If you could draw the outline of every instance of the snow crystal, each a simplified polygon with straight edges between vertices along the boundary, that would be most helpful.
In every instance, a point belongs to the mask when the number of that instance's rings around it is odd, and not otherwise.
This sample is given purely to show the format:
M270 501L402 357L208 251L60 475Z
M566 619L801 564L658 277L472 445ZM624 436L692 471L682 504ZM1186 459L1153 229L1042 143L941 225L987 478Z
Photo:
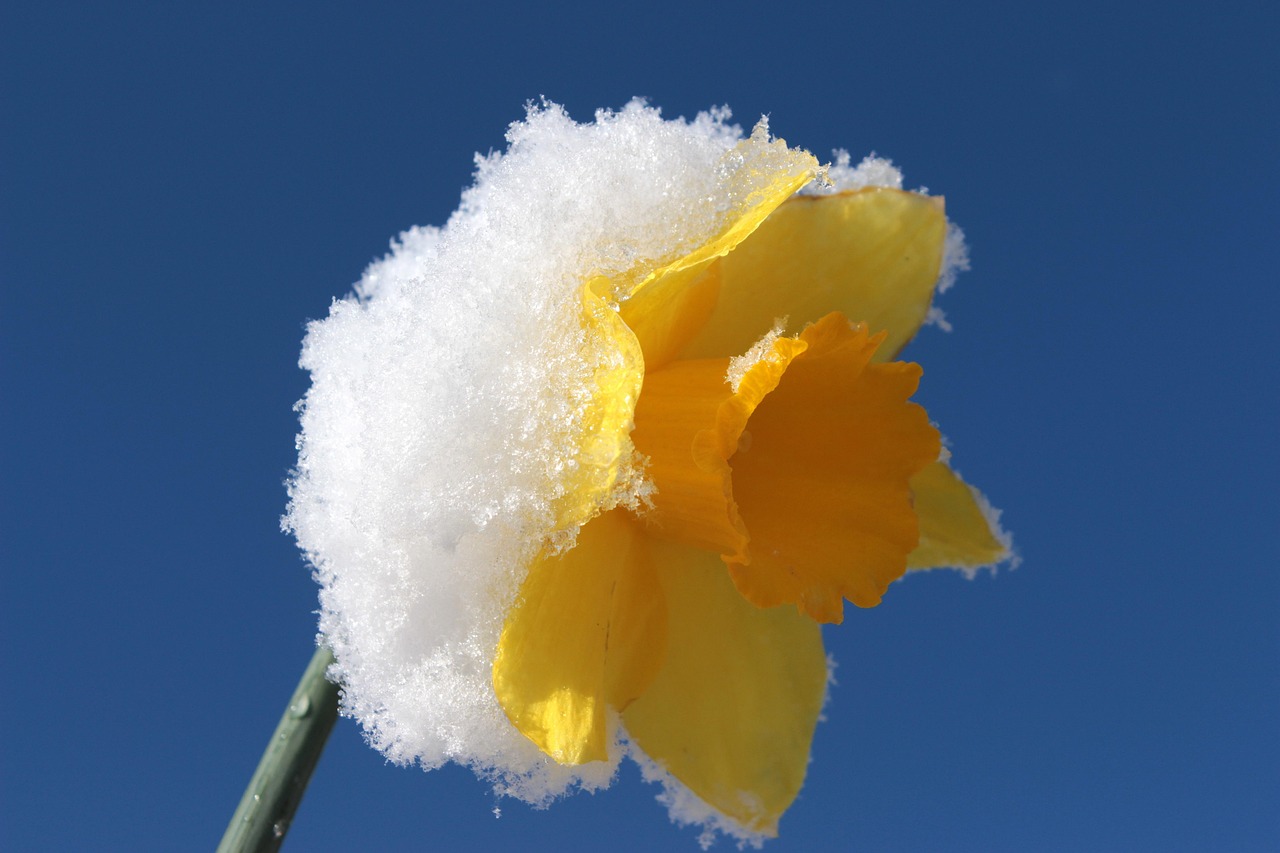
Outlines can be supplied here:
M903 185L903 177L901 171L894 166L890 160L878 157L873 154L865 158L855 167L851 167L851 158L849 152L838 148L832 153L836 160L825 169L825 181L815 181L801 191L807 194L830 194L858 190L870 187L901 189Z
M968 247L962 229L949 221L948 223L940 272L936 288L938 294L944 293L952 287L959 273L970 269L970 263Z
M945 332L951 332L953 328L944 311L935 305L931 305L927 310L924 325L934 326Z
M707 851L715 842L718 835L722 834L735 840L740 850L748 846L759 850L770 836L748 830L737 822L710 806L672 774L651 759L638 747L631 744L627 753L638 765L644 782L660 784L662 790L655 799L667 808L672 821L678 825L700 827L701 831L698 840L702 849Z
M789 318L776 318L772 328L744 354L730 358L726 378L735 394L739 391L741 382L751 368L765 360L778 357L773 352L774 343L782 336Z
M999 566L1006 565L1009 570L1017 569L1023 561L1014 546L1012 533L1004 529L999 523L1004 511L994 507L983 493L971 485L966 483L991 531L1004 550L999 560L992 564L984 566L962 568L961 571L972 580L982 568L987 568L994 574Z

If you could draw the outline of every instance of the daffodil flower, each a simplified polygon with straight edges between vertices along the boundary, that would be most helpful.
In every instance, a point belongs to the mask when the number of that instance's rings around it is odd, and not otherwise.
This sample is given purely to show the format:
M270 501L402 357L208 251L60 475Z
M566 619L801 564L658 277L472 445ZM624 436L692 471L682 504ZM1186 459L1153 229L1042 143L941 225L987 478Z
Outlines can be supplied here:
M640 103L581 127L547 106L513 129L508 157L481 161L479 185L444 232L410 232L392 257L366 276L360 295L311 331L305 360L316 379L304 413L303 449L290 518L324 585L322 627L337 656L346 712L361 718L373 743L397 761L468 762L508 791L538 802L568 786L606 784L623 749L660 770L710 808L706 819L742 837L770 836L801 787L829 677L819 624L842 621L845 601L871 608L908 569L995 565L1010 552L982 498L950 469L926 412L912 401L922 369L895 359L929 316L949 231L941 200L884 186L801 194L824 180L819 161L758 129L745 139L715 114L689 124L665 123ZM548 280L553 294L501 285L502 300L466 280ZM569 163L556 185L526 163ZM455 467L442 448L462 459L485 459L490 471ZM525 314L544 318L523 339L515 330ZM523 234L534 247L505 244L490 234ZM440 267L434 292L413 276ZM458 354L468 348L492 360L477 364ZM508 323L469 320L486 310ZM689 233L667 227L689 218Z

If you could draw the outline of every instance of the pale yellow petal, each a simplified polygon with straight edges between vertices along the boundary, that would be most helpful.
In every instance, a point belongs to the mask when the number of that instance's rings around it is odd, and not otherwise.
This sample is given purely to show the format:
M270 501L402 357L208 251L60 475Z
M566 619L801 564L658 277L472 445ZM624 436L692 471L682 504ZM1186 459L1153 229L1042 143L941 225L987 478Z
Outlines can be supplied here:
M724 199L723 226L709 240L649 272L641 268L616 280L602 278L592 281L594 291L620 301L622 318L638 336L649 370L668 362L694 336L715 310L720 281L715 263L749 237L787 198L813 178L818 162L806 151L789 149L783 140L769 140L764 132L758 132L725 154L723 168L731 175Z
M634 335L607 301L584 286L582 310L585 349L581 356L585 362L596 364L593 386L577 428L578 445L573 467L554 473L556 490L560 493L555 503L557 530L570 530L585 523L601 511L615 505L631 479L634 453L630 433L644 375L643 354Z
M920 543L908 558L908 569L925 569L941 567L971 569L998 564L1008 558L1010 554L992 518L984 511L981 496L953 472L945 462L935 462L916 474L911 481L915 508L920 522Z
M647 540L622 510L616 510L597 517L580 531L576 547L560 555L542 557L531 566L502 633L492 673L496 696L512 723L550 757L567 765L607 759L607 707L624 708L640 695L659 670L665 650L665 604L649 558Z
M668 542L653 542L653 554L668 604L669 651L655 682L623 714L624 725L637 746L711 806L753 832L775 835L778 819L797 796L805 776L814 729L823 702L827 673L819 626L790 607L760 609L745 601L737 592L716 554Z
M771 328L776 318L788 318L785 331L792 334L831 311L841 311L853 321L865 323L871 332L887 331L887 337L875 359L891 361L924 322L939 272L946 233L942 200L904 191L877 188L826 196L797 196L780 206L754 233L721 262L719 298L711 317L680 355L684 358L731 356L744 351Z

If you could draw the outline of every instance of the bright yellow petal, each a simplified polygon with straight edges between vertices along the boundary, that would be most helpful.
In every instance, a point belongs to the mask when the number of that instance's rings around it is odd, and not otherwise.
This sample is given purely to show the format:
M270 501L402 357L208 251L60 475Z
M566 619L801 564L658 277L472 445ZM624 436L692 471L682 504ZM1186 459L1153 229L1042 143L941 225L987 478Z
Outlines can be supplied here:
M666 662L653 683L623 714L625 728L638 746L707 803L753 832L774 835L779 817L794 800L804 780L813 733L823 700L827 673L819 626L790 607L760 610L740 597L715 554L668 542L654 542L653 555L668 603L670 644Z
M980 495L953 472L945 462L935 462L916 474L910 482L920 526L920 544L908 557L908 569L926 569L940 567L973 569L997 564L1011 555L983 509Z
M828 196L796 196L777 209L757 230L721 262L720 298L709 321L681 354L681 358L727 357L744 351L769 330L777 318L789 318L784 331L793 334L831 311L840 311L854 321L865 323L871 332L888 332L876 360L891 361L924 322L939 272L946 233L942 199L889 189L868 189Z
M578 450L574 465L566 471L553 472L559 495L555 504L557 530L571 530L587 522L602 510L614 506L632 478L633 446L630 438L636 402L639 396L644 374L643 356L636 337L607 302L588 288L583 291L584 362L597 365L592 392L577 426Z
M717 300L720 280L714 263L744 241L790 196L814 177L818 163L807 151L788 149L783 140L771 140L760 130L725 154L722 166L732 174L725 195L721 229L708 241L650 272L641 268L615 281L600 278L593 281L591 287L602 296L610 294L621 303L621 316L637 335L650 371L667 362L694 336L711 315Z
M624 708L638 696L658 672L665 650L665 604L650 561L646 539L622 510L616 510L598 517L581 530L576 546L563 554L541 558L531 567L502 633L493 669L493 684L500 703L513 724L554 760L567 765L607 759L606 707Z

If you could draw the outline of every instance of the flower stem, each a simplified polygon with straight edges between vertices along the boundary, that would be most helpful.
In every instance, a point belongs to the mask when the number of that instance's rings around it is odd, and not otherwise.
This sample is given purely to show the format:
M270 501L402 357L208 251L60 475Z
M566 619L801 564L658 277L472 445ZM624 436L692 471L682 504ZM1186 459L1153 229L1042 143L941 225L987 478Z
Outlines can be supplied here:
M319 647L313 656L272 736L217 849L219 853L243 853L278 850L338 715L338 686L325 679L325 671L335 661L329 648Z

